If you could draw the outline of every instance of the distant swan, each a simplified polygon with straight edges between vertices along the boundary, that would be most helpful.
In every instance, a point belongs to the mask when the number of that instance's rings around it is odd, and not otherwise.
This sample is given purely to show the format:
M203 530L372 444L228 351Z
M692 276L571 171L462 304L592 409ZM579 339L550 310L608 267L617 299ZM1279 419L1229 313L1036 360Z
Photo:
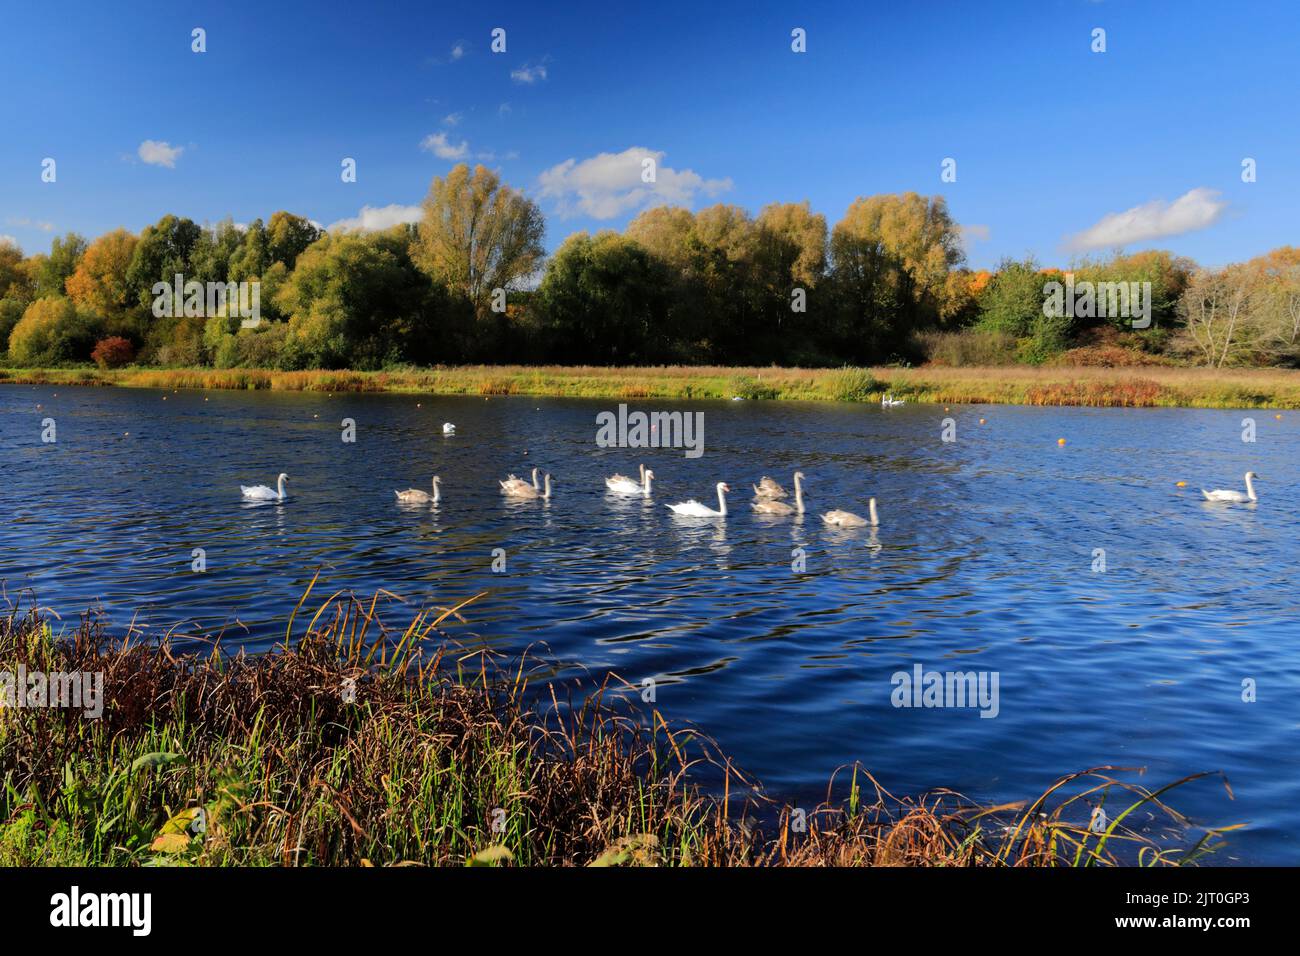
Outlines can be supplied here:
M544 492L540 492L537 488L522 481L513 490L506 492L509 496L527 499L539 499L548 500L551 496L551 477L549 473L544 476Z
M285 490L285 483L288 477L286 473L280 473L277 480L277 488L273 489L265 485L247 486L240 486L242 494L245 498L261 500L282 500L286 497Z
M783 499L789 496L784 488L770 477L763 476L758 485L751 485L756 496L761 498L776 499Z
M905 400L892 398L892 393L887 393L882 399L882 407L895 407L905 405Z
M716 486L719 504L718 510L714 510L703 504L693 499L683 503L666 505L669 509L678 515L692 517L725 517L727 513L725 497L725 493L731 490L725 482L719 482Z
M1207 501L1218 502L1243 503L1258 501L1252 480L1259 477L1253 472L1247 472L1244 477L1247 492L1243 493L1235 490L1219 490L1207 491L1202 488L1202 493Z
M427 502L437 505L440 500L440 477L435 475L432 479L432 494L416 489L408 489L404 491L394 491L398 501L405 503L423 503Z
M442 427L442 431L444 435L454 435L456 432L456 427L453 423L445 422Z
M803 472L794 472L795 503L793 507L785 502L766 498L752 503L752 507L755 512L762 514L785 516L796 514L802 515L805 510L801 483L804 477Z
M512 472L507 479L499 482L502 492L508 495L524 497L533 497L540 488L538 481L539 468L533 468L531 485L526 481L517 477Z
M869 520L842 510L833 510L822 515L823 521L829 525L842 528L872 526L879 524L875 497L869 499Z
M630 478L617 473L605 479L606 487L611 491L622 494L641 494L648 497L651 493L651 481L655 476L653 470L647 470L642 463L639 468L641 477L640 483Z

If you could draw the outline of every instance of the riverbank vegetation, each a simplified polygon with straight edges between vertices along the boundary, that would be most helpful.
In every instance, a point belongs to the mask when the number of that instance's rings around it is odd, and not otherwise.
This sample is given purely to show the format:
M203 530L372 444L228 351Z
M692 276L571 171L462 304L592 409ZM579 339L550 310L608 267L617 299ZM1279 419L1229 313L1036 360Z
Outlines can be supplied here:
M538 206L487 169L461 165L433 181L418 221L375 232L324 232L305 217L279 210L265 222L201 224L169 214L137 235L121 228L89 242L73 232L54 240L49 252L26 256L13 244L0 243L0 363L19 369L94 362L105 370L130 365L293 371L467 364L659 366L1019 365L1285 367L1300 366L1300 249L1286 246L1244 263L1209 270L1163 250L1076 260L1058 267L1007 259L993 272L966 268L962 232L941 198L907 194L860 196L833 227L806 203L774 202L755 214L724 203L693 212L679 207L652 207L634 218L624 231L570 234L548 259L544 253L545 221ZM231 302L188 294L160 309L158 289L171 289L178 274L184 282L256 285L260 323L245 328ZM1071 307L1058 315L1045 308L1055 284L1069 287ZM1128 291L1150 289L1130 303Z
M1066 366L1045 365L990 368L947 367L826 369L693 367L617 368L589 366L514 366L398 367L376 372L321 370L295 371L195 368L177 369L121 368L0 369L0 384L116 386L173 389L217 389L334 392L388 392L446 395L561 397L626 400L657 399L723 399L877 402L887 393L909 401L943 404L1016 404L1118 407L1300 408L1300 371L1280 369Z
M1060 779L1035 800L982 807L946 790L912 798L895 797L857 766L835 774L822 805L801 811L770 798L693 729L672 728L614 676L576 690L529 689L530 661L507 661L445 639L438 626L468 605L421 614L393 631L381 624L382 596L363 603L337 594L308 614L310 588L286 626L284 645L261 656L227 655L214 640L209 651L182 653L168 641L139 634L111 635L93 619L68 628L38 611L11 607L0 621L0 667L6 674L102 673L102 717L90 720L79 710L30 705L0 707L0 865L874 865L1019 866L1195 863L1221 843L1223 830L1196 829L1166 802L1171 791L1196 777L1152 789L1107 766Z

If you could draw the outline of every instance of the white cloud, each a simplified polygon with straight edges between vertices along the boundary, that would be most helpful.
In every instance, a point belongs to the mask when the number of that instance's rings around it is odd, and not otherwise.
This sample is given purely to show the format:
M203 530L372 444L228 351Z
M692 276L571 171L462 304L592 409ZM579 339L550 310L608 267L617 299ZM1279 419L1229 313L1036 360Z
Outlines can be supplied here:
M500 103L498 110L498 115L503 116L512 112L511 104L507 102Z
M35 220L25 217L11 217L6 220L8 225L37 229L44 232L51 232L56 228L52 222Z
M453 62L460 59L467 53L467 47L464 41L459 41L451 48L449 56Z
M16 248L20 248L18 241L15 237L5 234L0 234L0 246L10 245Z
M140 145L137 152L140 159L146 164L163 166L167 168L175 168L176 161L184 151L184 147L173 147L165 141L144 140Z
M1218 221L1228 206L1227 201L1220 200L1218 192L1205 187L1197 187L1170 203L1164 200L1153 200L1119 213L1109 213L1093 226L1071 237L1067 242L1067 248L1077 251L1118 247L1150 240L1179 235L1208 227Z
M545 63L538 63L534 65L526 64L511 71L510 77L516 82L530 85L547 79L548 73Z
M327 226L327 231L360 231L365 232L385 230L395 225L416 222L421 218L422 211L420 205L409 205L391 204L383 207L363 206L357 216L339 220Z
M444 125L451 126L457 126L463 118L463 113L459 112L454 112L444 117L442 121Z
M631 147L619 153L605 153L580 161L569 159L543 172L539 178L541 196L555 200L561 216L584 214L596 219L610 219L634 209L665 204L690 205L698 193L713 196L732 187L731 178L705 179L690 169L675 170L663 164L664 152L640 147ZM654 182L642 182L643 160L653 158L656 165Z
M959 225L959 239L964 252L969 254L975 243L988 241L991 236L990 226L982 224Z
M469 145L467 141L462 141L458 144L449 143L446 133L439 132L427 135L421 142L421 148L431 152L440 158L447 160L460 160L466 158L469 154Z

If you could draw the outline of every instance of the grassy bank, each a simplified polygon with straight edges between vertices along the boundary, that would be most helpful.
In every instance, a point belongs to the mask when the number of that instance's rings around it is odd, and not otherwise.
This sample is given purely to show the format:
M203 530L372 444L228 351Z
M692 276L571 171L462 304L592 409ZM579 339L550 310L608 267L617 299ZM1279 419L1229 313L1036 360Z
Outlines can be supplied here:
M1080 367L917 368L825 369L690 367L623 368L585 367L462 366L377 372L317 371L286 372L250 369L0 369L0 383L171 388L262 389L289 391L381 391L447 395L516 395L621 399L755 399L878 402L886 391L910 401L949 404L978 403L1136 407L1300 408L1300 370L1144 367L1122 368Z
M825 804L801 815L764 795L695 732L670 728L659 715L633 712L610 680L566 709L529 707L525 663L500 661L444 642L437 625L456 609L420 615L399 631L382 628L376 604L335 596L313 613L289 618L283 647L266 655L179 654L164 641L115 642L90 620L57 636L40 613L13 610L0 620L0 671L102 673L102 716L89 720L80 709L0 708L0 865L642 865L1020 865L1177 864L1197 861L1218 839L1217 831L1196 833L1163 801L1176 784L1151 791L1100 768L1061 779L1039 798L1022 804L982 808L947 790L913 799L893 798L857 767L833 778ZM1090 806L1103 805L1110 822L1105 833L1089 832ZM697 786L701 777L714 781L706 797Z

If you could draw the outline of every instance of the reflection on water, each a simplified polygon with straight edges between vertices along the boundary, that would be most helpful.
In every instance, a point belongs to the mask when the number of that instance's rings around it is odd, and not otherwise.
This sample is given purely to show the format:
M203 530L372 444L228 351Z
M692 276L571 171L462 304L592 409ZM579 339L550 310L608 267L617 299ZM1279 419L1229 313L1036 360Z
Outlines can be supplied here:
M1146 767L1157 783L1200 770L1226 770L1237 800L1212 785L1187 790L1177 805L1203 824L1250 821L1251 829L1233 838L1231 859L1294 864L1300 819L1300 655L1294 575L1300 492L1289 483L1300 461L1300 416L1261 416L1257 443L1240 442L1240 411L878 407L785 403L688 403L707 417L705 455L597 448L595 416L618 403L402 396L241 393L175 393L1 386L0 445L4 511L0 571L10 593L25 586L67 618L94 604L119 622L225 630L227 644L269 647L318 567L321 592L391 590L415 609L490 592L456 628L512 651L543 641L557 659L637 682L653 676L664 716L698 723L775 793L816 801L835 767L859 759L896 793L946 785L990 801L1034 796L1057 774L1103 763ZM1001 702L996 720L965 709L894 709L890 675L914 668L999 672ZM749 485L766 473L786 485L802 469L809 513L801 518L753 515ZM554 477L551 501L508 499L497 479L537 466ZM603 478L645 462L657 475L652 498L609 494ZM717 481L732 485L727 519L678 518L664 505L693 498L714 506ZM1245 470L1260 473L1258 506L1208 505L1197 488L1240 488ZM879 528L831 529L817 515L835 508L866 515L869 495L880 501ZM239 485L271 483L281 470L290 476L286 502L244 502ZM393 489L426 488L433 473L443 478L439 506L398 504ZM40 419L57 419L58 443L40 443ZM957 419L957 442L941 442L941 420ZM356 444L341 442L343 418L356 419ZM191 572L192 549L205 549L207 572ZM1257 703L1240 700L1245 679L1259 684ZM496 549L505 552L506 573L491 571Z

